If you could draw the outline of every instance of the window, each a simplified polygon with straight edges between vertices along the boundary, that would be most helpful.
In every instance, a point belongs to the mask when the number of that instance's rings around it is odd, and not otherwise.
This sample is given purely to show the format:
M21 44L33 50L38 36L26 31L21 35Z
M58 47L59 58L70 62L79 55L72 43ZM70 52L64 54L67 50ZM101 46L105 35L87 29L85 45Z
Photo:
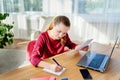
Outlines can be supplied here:
M0 12L5 12L9 13L16 12L20 12L33 11L42 11L42 0L1 0L0 3Z
M109 13L107 14L116 13L114 14L118 13L116 14L120 13L120 4L119 6L120 0L73 0L71 1L75 4L73 4L73 9L74 13L81 14L102 14Z
M18 12L33 12L31 11L38 12L45 12L47 14L74 14L72 13L79 14L105 14L105 13L109 14L113 13L115 14L119 14L120 12L120 4L119 6L120 0L0 0L0 12L7 12L11 13L14 12L20 13Z
M42 0L24 0L24 5L25 11L42 11Z

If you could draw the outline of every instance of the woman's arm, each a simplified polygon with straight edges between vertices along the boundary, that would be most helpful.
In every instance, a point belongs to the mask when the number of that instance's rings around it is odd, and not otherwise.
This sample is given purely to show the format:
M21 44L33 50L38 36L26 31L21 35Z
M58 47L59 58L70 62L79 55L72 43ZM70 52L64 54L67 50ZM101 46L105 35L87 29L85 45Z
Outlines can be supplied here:
M42 58L43 54L42 52L44 43L44 37L42 35L41 33L36 41L35 45L32 46L34 47L31 53L29 54L31 54L30 57L30 61L36 68L38 64L41 60L42 62Z
M66 46L70 49L75 49L75 46L78 44L76 44L70 40L69 36L70 35L66 34L66 42L65 46Z
M57 72L61 71L63 68L63 67L56 64L52 64L44 61L40 61L40 64L39 62L38 67L46 68L51 70Z
M44 41L45 39L44 40L45 37L44 36L40 34L37 40L35 46L34 44L34 48L31 54L30 59L31 62L34 66L39 67L45 68L58 72L62 70L62 66L59 66L55 64L53 64L43 61L43 58L41 58L45 55L43 54L44 46L45 44L46 46L46 42Z

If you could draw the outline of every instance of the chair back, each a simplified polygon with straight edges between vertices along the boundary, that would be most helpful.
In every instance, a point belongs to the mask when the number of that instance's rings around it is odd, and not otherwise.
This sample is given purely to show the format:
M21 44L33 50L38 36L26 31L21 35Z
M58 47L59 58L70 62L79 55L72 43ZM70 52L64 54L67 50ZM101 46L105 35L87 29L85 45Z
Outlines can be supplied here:
M33 49L36 42L36 40L33 40L29 42L27 46L27 51L26 56L27 60L30 60L30 57Z

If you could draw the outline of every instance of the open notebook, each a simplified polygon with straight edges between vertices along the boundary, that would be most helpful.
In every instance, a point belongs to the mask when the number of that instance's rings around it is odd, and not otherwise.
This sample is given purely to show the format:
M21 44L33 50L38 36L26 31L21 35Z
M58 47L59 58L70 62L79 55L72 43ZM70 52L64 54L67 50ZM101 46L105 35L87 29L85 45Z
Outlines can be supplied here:
M63 68L63 70L59 72L55 72L49 69L44 68L43 70L49 73L50 73L60 76L66 69L67 68Z

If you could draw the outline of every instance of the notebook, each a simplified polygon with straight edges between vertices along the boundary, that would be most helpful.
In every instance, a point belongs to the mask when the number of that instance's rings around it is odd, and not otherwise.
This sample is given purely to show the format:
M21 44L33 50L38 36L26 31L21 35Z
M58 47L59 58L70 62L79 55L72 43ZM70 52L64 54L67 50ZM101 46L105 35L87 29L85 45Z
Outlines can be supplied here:
M45 77L36 78L32 78L29 80L56 80L56 77L52 76L43 76Z
M62 71L58 72L55 72L49 69L44 68L43 70L46 72L54 74L58 76L60 76L66 69L67 68L63 68Z
M82 66L83 67L88 68L102 72L104 72L105 71L107 67L113 52L116 44L117 44L119 38L117 36L117 38L110 54L111 55L107 55L100 53L92 52L90 51L87 53L78 61L77 66Z

